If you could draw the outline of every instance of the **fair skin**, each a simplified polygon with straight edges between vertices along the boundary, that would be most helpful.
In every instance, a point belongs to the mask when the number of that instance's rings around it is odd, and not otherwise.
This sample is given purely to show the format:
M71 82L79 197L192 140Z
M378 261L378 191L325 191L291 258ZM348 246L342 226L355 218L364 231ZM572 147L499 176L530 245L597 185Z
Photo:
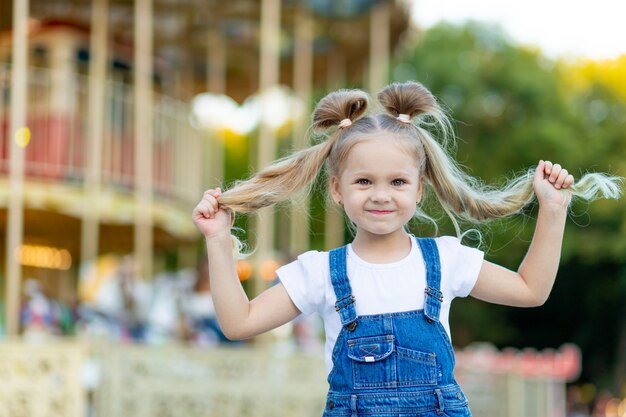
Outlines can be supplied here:
M421 201L422 189L419 168L410 148L390 145L388 141L373 139L358 143L351 149L338 177L332 176L330 182L330 189L333 200L343 207L348 217L356 225L356 234L351 247L361 258L373 263L388 263L402 259L410 252L411 244L404 227L414 215L416 204Z
M372 139L358 143L352 148L337 177L331 177L331 194L336 203L341 204L357 228L352 248L361 258L374 263L392 262L406 256L410 250L410 240L403 226L412 218L415 207L422 199L422 181L416 160L406 148L381 139ZM568 204L571 198L568 188L575 180L560 165L545 161L539 161L533 184L539 203L539 210L535 232L527 254L516 272L484 260L471 296L488 302L521 307L539 306L545 302L552 288L558 267ZM192 213L194 222L205 237L209 264L210 283L219 323L226 337L237 340L251 338L295 319L300 313L281 283L268 289L250 302L238 279L233 258L230 233L231 221L229 212L217 202L221 192L220 188L207 191Z

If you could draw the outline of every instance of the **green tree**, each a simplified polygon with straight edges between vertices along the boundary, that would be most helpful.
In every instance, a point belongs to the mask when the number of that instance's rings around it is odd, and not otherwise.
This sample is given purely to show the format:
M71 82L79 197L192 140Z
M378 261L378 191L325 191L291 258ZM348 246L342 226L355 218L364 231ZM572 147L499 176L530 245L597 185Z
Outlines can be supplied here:
M535 165L539 159L558 161L575 175L594 170L624 175L626 157L626 105L612 86L589 77L580 83L580 71L568 63L549 60L537 50L515 45L500 28L473 22L460 26L441 24L421 34L418 44L406 52L394 65L391 77L394 81L417 80L425 84L449 110L455 121L458 144L455 154L458 160L472 174L488 183L500 183L512 175ZM607 385L612 381L617 385L623 382L614 370L616 364L626 361L618 358L619 334L626 328L624 283L626 258L626 219L623 202L599 201L590 205L579 203L573 206L566 232L561 270L552 296L542 308L528 310L501 307L464 299L455 303L451 318L455 343L462 345L474 340L489 340L500 346L516 346L555 347L567 341L577 342L584 351L584 378ZM534 228L534 208L515 218L492 223L483 229L483 246L489 260L516 269L525 253ZM449 227L440 232L455 233Z

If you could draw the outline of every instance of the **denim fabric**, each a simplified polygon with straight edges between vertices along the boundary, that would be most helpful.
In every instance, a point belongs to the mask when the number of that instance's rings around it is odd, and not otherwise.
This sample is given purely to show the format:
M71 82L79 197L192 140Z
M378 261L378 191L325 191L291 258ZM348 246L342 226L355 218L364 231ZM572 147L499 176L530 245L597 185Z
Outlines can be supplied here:
M404 312L357 316L355 306L358 301L353 297L346 270L346 246L330 251L330 271L332 283L337 299L336 307L343 326L333 350L333 368L328 377L329 387L324 416L413 417L471 417L467 400L453 375L455 362L453 349L448 336L439 319L442 296L440 289L440 262L436 242L432 239L418 239L427 271L424 309Z

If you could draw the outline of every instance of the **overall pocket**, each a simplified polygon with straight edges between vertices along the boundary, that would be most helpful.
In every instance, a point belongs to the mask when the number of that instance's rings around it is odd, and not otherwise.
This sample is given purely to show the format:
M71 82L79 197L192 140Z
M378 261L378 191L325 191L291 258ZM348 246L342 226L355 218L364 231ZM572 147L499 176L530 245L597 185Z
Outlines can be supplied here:
M399 387L437 385L437 362L435 353L429 353L418 351L396 346L397 358L397 381Z
M394 335L384 335L382 336L365 337L352 339L347 340L348 348L348 355L351 360L353 375L355 389L382 388L390 388L395 387L396 383L395 366L392 355L394 348Z

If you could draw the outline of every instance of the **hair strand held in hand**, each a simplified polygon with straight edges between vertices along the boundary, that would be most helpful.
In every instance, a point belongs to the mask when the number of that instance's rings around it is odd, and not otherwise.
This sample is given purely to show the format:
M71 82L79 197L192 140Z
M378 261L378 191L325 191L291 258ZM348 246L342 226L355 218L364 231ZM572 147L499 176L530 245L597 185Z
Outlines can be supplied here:
M339 177L345 160L351 149L360 142L370 140L384 140L404 148L414 156L426 186L431 187L441 205L451 218L460 236L459 221L477 223L508 216L518 213L534 200L533 182L534 168L498 187L488 186L463 171L447 150L447 145L454 137L450 121L436 99L426 87L417 82L393 83L385 88L376 97L385 112L366 115L370 98L361 90L340 90L329 94L318 103L313 114L312 130L326 136L326 140L274 162L250 178L236 183L232 188L221 195L219 203L236 212L249 213L288 200L300 191L308 191L319 173L327 166L329 177ZM619 198L622 188L622 178L596 173L585 175L569 189L573 197L589 200L600 198ZM429 218L420 210L416 210L416 216Z

